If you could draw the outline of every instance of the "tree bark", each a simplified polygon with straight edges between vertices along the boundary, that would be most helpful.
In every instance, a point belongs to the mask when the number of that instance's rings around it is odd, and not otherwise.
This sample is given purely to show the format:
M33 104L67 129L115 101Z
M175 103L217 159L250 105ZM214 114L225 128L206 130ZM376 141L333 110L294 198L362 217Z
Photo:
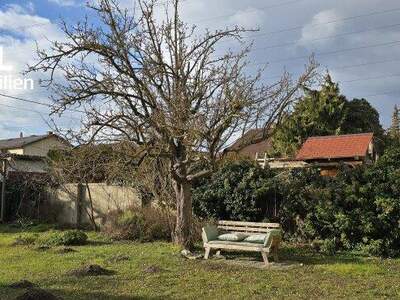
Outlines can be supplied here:
M90 212L86 207L86 211L87 213L93 228L96 232L98 231L98 227L96 223L95 217L95 213L94 208L92 194L90 188L89 182L86 181L85 184L88 195L90 207Z
M187 181L180 181L174 180L173 184L175 192L176 198L176 223L174 235L174 242L186 248L190 248L192 246L190 234L191 233L192 217L192 206L191 183Z

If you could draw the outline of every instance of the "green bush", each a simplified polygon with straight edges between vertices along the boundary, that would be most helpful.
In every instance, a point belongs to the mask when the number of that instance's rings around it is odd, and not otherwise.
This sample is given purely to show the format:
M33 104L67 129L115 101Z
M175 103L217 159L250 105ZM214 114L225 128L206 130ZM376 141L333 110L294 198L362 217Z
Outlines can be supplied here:
M73 246L82 245L86 244L88 238L86 234L82 231L78 230L68 230L66 231L52 231L40 234L36 233L22 233L18 235L14 242L15 245L26 245L49 246Z
M64 231L62 237L62 245L68 246L79 245L83 245L87 243L88 236L83 231L77 230L67 230L69 231Z
M47 234L42 235L39 239L38 244L46 246L76 246L85 245L88 239L87 235L83 231L77 230L68 230L66 231L54 231Z
M281 221L286 232L299 239L308 240L318 239L323 240L335 240L338 248L351 250L356 249L368 254L383 256L399 256L400 250L400 148L387 150L377 163L373 166L350 169L343 168L339 174L333 178L320 176L317 170L303 170L293 172L281 182L283 202L279 213Z
M195 214L203 218L248 220L249 221L261 221L265 219L281 223L287 239L306 242L317 240L324 241L321 247L324 252L331 254L340 249L351 250L360 250L366 254L384 256L400 256L400 148L393 147L388 149L375 165L363 166L353 169L343 165L337 177L322 177L318 169L314 168L286 171L277 174L269 170L264 170L248 161L239 161L225 164L211 177L198 183L193 190L193 207ZM278 215L276 219L270 212L270 207L277 204Z
M205 218L254 221L260 221L268 217L267 211L274 205L273 200L275 189L273 177L274 173L267 169L264 170L253 162L246 160L225 163L217 172L215 172L211 177L204 180L197 185L193 190L193 207L195 215Z
M69 230L65 231L52 231L44 234L39 237L36 244L43 246L73 246L82 245L86 244L88 238L86 234L79 230Z

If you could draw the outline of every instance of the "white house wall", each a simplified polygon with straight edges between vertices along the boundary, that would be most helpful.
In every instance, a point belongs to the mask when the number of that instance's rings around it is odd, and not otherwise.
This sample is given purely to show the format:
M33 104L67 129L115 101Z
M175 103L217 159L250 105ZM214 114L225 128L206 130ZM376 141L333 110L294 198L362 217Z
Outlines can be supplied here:
M33 143L25 146L24 149L23 154L25 155L46 157L48 153L50 150L59 149L65 149L66 147L67 146L56 137L52 136L51 136L47 138Z

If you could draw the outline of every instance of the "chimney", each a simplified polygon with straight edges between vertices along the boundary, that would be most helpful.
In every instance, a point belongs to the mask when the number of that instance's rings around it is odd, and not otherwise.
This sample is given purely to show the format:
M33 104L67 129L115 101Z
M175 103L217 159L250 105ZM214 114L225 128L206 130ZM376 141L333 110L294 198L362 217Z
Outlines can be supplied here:
M20 132L20 138L23 138L23 132Z

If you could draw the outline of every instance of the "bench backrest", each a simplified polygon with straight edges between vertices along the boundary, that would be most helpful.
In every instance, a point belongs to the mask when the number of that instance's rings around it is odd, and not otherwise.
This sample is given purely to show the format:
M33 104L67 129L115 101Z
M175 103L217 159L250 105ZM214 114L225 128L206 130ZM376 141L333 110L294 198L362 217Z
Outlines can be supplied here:
M228 221L220 220L222 221L218 221L218 225L217 226L219 230L226 231L234 232L257 233L264 233L268 232L272 229L279 229L281 228L279 223L268 223L250 222L232 221Z

